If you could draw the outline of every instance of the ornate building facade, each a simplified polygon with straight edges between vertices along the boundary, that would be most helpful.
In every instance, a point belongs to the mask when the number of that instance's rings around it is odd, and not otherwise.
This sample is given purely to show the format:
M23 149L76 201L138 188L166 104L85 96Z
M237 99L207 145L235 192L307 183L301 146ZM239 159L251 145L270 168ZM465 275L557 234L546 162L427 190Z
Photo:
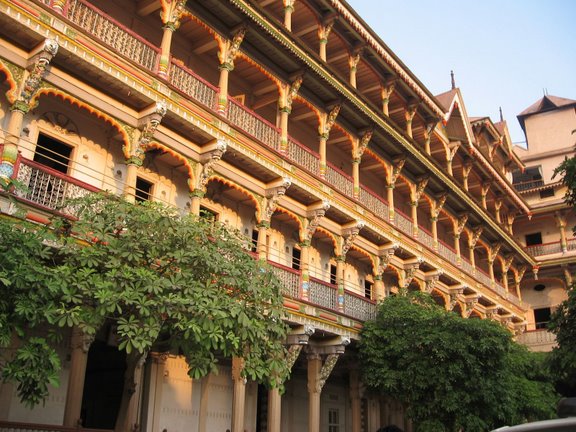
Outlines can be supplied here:
M283 283L287 320L292 330L288 340L292 373L282 396L241 378L235 361L223 362L221 373L196 381L189 379L183 359L151 355L141 369L141 384L130 412L134 428L147 431L333 431L373 431L392 422L410 430L401 407L392 399L365 391L358 375L355 352L362 323L375 315L377 302L400 289L427 291L442 306L469 319L494 319L518 335L535 323L530 305L523 300L525 288L537 275L542 263L518 234L534 212L526 196L512 185L512 172L525 169L523 161L515 155L505 123L468 116L459 88L434 97L348 5L340 0L228 0L224 1L148 0L0 0L0 155L0 175L17 179L28 188L14 193L25 218L42 224L66 199L102 189L136 200L153 200L230 224L252 239L254 255L269 262ZM3 384L0 393L0 429L22 423L111 428L120 393L121 361L104 334L91 341L73 332L59 348L63 358L62 387L53 391L45 406L30 412L20 405L10 384ZM0 206L6 218L16 210L7 199ZM572 259L559 263L564 275L571 275Z

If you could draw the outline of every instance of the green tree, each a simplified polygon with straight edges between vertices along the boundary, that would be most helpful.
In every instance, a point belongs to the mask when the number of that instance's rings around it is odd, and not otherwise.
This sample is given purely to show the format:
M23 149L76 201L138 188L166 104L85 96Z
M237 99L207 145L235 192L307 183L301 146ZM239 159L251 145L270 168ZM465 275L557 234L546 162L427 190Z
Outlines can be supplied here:
M126 370L123 396L115 430L128 430L125 414L134 390L134 371L139 360L149 352L177 352L186 357L191 377L198 378L216 370L218 358L236 356L244 358L244 373L247 378L277 386L286 374L284 341L286 334L279 281L264 263L254 260L246 251L247 240L234 231L221 224L188 215L180 216L176 210L152 203L132 204L118 198L102 195L94 195L71 203L79 218L72 223L64 218L54 221L53 230L60 235L56 247L51 249L54 265L46 267L46 273L36 279L39 284L29 287L32 292L48 292L52 295L41 313L48 323L61 327L76 326L90 336L106 326L114 331L119 350L126 352ZM19 380L17 366L7 377Z
M568 298L558 306L551 317L548 329L556 335L557 346L552 351L550 357L551 369L555 371L558 390L566 396L576 396L576 291L573 284L568 291ZM576 207L576 156L564 160L555 170L554 176L560 175L562 183L567 187L564 199L567 204ZM576 226L572 229L576 234ZM575 129L572 134L576 133Z
M508 331L494 321L475 319L464 319L437 306L428 294L416 293L387 298L382 304L376 319L365 324L360 343L360 352L364 382L370 387L391 396L404 404L418 431L484 431L506 424L512 424L535 418L548 418L554 414L556 396L544 370L539 376L532 368L538 364L526 350L514 343Z

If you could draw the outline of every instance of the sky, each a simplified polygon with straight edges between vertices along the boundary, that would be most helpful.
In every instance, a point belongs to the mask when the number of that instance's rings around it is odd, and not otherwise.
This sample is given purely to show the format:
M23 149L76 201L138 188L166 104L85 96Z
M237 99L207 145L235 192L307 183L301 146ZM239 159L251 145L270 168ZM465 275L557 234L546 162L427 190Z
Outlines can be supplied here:
M494 122L499 121L499 106L508 125L512 141L524 145L525 137L516 116L546 94L576 100L576 0L346 0L396 55L435 96L451 88L450 70L454 71L456 86L460 88L468 115L472 117L490 116Z

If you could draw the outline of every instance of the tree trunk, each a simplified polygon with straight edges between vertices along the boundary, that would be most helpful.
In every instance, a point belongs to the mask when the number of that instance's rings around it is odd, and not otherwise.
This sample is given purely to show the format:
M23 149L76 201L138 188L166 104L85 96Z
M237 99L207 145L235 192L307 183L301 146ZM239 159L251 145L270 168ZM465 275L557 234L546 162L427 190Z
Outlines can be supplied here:
M126 356L126 370L124 376L124 384L121 401L114 429L115 432L132 432L133 425L130 424L129 406L133 396L136 392L135 373L139 363L145 354L140 353L136 351L133 351Z

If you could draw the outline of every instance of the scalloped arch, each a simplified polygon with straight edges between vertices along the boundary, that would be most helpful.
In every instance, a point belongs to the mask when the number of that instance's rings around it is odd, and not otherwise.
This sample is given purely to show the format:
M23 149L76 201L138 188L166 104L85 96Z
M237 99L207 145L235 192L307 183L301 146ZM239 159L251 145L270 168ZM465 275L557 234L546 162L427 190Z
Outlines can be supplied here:
M57 88L40 88L31 102L32 103L38 100L42 96L55 96L61 98L61 99L86 110L91 114L105 121L117 129L120 134L122 135L124 144L123 148L123 152L127 159L129 156L126 149L130 142L130 138L127 132L118 120L100 111L81 100Z
M256 209L256 213L260 215L261 208L260 204L253 193L246 189L241 187L229 180L217 174L213 174L208 178L208 183L212 181L217 181L222 183L240 192L249 197L254 204Z
M0 59L0 73L3 73L6 77L5 82L7 82L10 88L8 90L5 94L7 101L12 104L15 100L15 93L17 89L18 85L14 78L12 73L6 64Z
M287 215L297 223L299 227L299 238L302 238L301 233L302 235L303 230L303 226L302 222L298 216L294 213L282 207L278 206L275 211L275 212L279 212L283 213Z
M188 186L191 193L194 189L195 180L194 169L190 163L190 161L179 153L167 146L156 141L153 141L148 144L147 148L155 148L160 149L167 152L173 157L184 164L188 172L189 177Z
M386 174L386 178L388 177L389 173L389 165L387 161L386 161L375 153L369 148L366 148L365 153L369 155L384 168Z
M373 273L377 267L377 263L374 256L370 254L365 251L354 245L352 245L351 248L363 255L369 258L371 263L372 269Z
M337 240L334 234L327 230L322 227L319 226L315 231L313 237L318 233L321 232L325 234L330 238L332 239L333 247L335 251L337 247Z

